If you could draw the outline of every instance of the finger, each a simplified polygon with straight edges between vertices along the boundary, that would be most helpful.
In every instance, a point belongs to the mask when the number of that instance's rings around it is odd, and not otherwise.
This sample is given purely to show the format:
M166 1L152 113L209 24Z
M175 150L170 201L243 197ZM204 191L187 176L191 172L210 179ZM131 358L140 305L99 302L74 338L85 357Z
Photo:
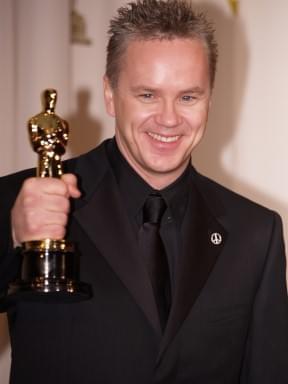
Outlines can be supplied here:
M24 181L21 191L21 196L32 196L35 194L41 194L39 193L65 196L69 197L69 193L68 188L65 182L60 179L54 178L42 178L36 177L38 178L29 178Z
M27 214L22 217L22 219L15 223L14 219L14 231L15 241L20 242L43 239L44 238L48 238L57 239L65 237L65 230L68 219L68 215L63 213L58 212L36 211L32 212L30 210Z
M77 185L77 179L75 175L70 173L71 174L64 174L61 179L62 179L68 188L69 196L75 198L79 198L81 195L81 193Z
M45 227L50 225L54 225L61 226L65 227L68 219L68 215L64 213L60 212L56 212L38 211L31 212L29 211L26 215L23 221L25 232L30 233L38 233Z
M65 236L65 227L58 225L54 224L52 225L43 226L42 228L38 229L38 231L31 234L27 233L23 233L21 236L21 239L20 243L36 240L42 240L46 239L59 240L63 239Z
M42 193L44 194L37 194L39 195L27 196L23 197L22 202L22 210L24 214L30 212L30 213L43 211L45 213L53 212L58 213L63 213L67 214L70 209L70 202L68 197L59 195L51 195Z

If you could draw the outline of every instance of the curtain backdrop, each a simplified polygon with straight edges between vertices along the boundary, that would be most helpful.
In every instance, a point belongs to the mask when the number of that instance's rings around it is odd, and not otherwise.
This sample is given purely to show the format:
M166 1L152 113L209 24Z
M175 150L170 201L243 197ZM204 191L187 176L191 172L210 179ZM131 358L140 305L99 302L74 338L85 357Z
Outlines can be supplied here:
M0 65L0 174L2 175L35 165L37 160L29 145L26 124L27 118L41 111L40 94L44 88L56 87L61 95L58 111L63 114L68 114L71 78L70 12L70 0L0 0L0 50L1 54ZM3 314L0 318L0 384L8 383L10 359L9 339L7 329L6 318Z

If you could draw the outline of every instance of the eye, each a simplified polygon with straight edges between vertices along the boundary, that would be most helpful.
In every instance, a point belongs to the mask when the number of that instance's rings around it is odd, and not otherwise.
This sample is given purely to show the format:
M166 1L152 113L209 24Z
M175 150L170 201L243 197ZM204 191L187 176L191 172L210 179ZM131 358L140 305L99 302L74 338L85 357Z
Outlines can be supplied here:
M151 93L144 93L139 95L140 98L148 100L153 98L153 94Z
M181 97L181 101L185 102L186 103L190 103L195 101L196 99L197 101L197 97L194 95L184 95Z
M155 94L151 92L146 92L138 94L138 98L141 102L146 103L151 103L155 101Z

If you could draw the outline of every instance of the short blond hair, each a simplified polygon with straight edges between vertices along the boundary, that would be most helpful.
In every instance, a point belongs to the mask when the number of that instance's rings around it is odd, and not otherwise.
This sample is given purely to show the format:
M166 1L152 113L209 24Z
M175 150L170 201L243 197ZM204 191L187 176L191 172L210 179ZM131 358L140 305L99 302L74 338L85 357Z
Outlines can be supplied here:
M213 87L215 78L217 59L218 55L217 44L214 35L214 27L204 14L195 12L190 2L183 0L137 0L119 8L116 17L111 20L108 33L110 37L107 47L106 68L106 74L112 87L116 87L120 70L121 59L130 41L135 40L171 39L178 38L188 38L201 40L206 48L209 62L210 81L211 87Z

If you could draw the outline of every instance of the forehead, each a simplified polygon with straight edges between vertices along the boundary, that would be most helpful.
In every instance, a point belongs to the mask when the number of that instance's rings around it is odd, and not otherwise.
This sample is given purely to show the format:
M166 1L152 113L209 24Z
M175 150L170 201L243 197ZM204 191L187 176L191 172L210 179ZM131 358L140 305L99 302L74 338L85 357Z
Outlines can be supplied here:
M174 39L134 40L130 41L122 58L119 76L119 81L124 79L133 82L154 83L169 83L173 82L188 83L209 81L209 66L207 50L203 42L199 39L175 38Z

